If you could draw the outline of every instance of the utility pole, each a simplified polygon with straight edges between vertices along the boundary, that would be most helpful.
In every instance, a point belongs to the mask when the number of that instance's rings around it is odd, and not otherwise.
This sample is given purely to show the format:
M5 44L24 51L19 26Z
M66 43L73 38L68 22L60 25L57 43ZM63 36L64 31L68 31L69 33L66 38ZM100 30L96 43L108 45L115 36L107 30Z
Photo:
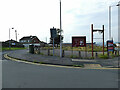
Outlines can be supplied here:
M15 30L16 42L17 40L17 30Z
M60 56L62 59L62 39L61 35L62 27L61 14L61 0L60 1Z
M117 6L119 7L120 5L120 0L117 5L115 5L109 6L109 40L111 40L112 39L111 34L111 8Z
M111 38L111 6L109 6L109 41Z
M9 50L11 48L11 44L10 37L10 30L15 28L9 28Z

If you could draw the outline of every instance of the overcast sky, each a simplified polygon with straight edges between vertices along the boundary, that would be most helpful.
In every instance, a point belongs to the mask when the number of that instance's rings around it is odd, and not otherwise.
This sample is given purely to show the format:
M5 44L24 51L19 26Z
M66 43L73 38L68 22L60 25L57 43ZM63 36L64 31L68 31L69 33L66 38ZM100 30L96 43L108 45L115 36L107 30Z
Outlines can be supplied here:
M1 29L0 37L0 41L4 41L9 39L9 28L10 28L14 27L14 30L11 29L11 39L14 39L15 41L15 30L17 30L18 34L18 39L22 38L24 36L34 35L38 37L41 41L46 41L46 37L47 38L47 42L49 42L50 34L50 27L51 29L54 25L55 28L59 28L60 25L59 24L60 20L59 19L60 15L59 10L59 0L0 0L0 31ZM68 43L71 42L71 37L74 36L86 36L87 38L87 42L91 42L91 27L90 29L91 24L94 24L94 28L102 29L102 25L105 25L105 41L108 40L108 7L111 5L115 5L117 4L119 0L61 0L62 2L62 26L64 38L64 42ZM112 35L114 39L114 41L117 41L118 39L118 7L112 7ZM93 35L96 37L100 37L100 34L95 33L97 34ZM102 40L97 40L97 42L102 42Z

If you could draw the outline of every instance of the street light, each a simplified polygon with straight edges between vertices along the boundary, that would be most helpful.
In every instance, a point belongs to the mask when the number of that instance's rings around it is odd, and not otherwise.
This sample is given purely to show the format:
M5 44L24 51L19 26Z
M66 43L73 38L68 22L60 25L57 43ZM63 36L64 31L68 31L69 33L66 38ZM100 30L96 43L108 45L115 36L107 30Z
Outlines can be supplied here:
M15 28L12 28L14 27L10 28L9 29L9 50L11 46L10 35L10 30Z
M60 57L62 57L62 40L61 33L62 27L61 14L61 0L60 1Z
M116 4L118 5L109 6L109 41L111 38L111 8L115 6L120 6L120 4Z
M17 40L17 30L15 30L16 42Z

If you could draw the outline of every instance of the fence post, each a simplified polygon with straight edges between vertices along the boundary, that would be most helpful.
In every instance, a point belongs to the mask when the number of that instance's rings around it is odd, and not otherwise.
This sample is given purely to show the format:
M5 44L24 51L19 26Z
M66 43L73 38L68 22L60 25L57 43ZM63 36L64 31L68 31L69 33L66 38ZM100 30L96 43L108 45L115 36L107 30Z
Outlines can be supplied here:
M115 49L115 57L117 55L117 51Z
M96 58L98 58L98 53L96 51Z
M48 49L48 57L50 54L50 49Z
M38 47L38 54L40 54L40 47Z
M62 57L64 57L64 50L62 50Z
M81 58L81 52L79 50L79 58Z

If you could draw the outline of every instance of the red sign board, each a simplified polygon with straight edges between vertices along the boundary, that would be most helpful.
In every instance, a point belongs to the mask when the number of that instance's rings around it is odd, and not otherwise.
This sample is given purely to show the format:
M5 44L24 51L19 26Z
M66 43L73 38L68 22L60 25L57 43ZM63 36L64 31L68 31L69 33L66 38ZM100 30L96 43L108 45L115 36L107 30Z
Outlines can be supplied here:
M113 44L113 40L108 40L107 43L107 50L108 52L111 51L113 52L114 50Z
M86 47L86 36L75 36L73 37L72 38L72 47Z

